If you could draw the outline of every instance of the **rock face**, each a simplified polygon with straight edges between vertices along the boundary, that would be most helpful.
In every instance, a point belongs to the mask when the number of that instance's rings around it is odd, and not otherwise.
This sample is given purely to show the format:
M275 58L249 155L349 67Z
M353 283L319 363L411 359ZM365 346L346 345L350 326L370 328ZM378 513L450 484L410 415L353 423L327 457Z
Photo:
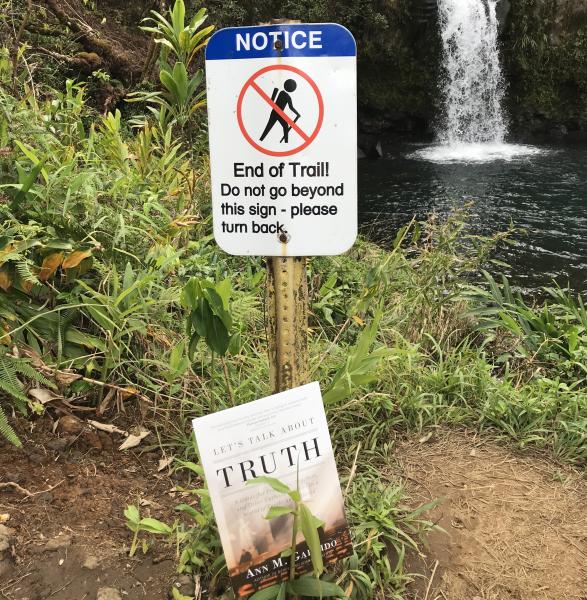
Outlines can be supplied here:
M376 138L399 136L426 138L431 137L439 107L438 83L442 75L440 60L441 45L439 36L437 0L314 0L310 2L288 2L278 5L272 0L231 0L209 0L207 6L218 27L247 25L270 20L278 13L303 22L338 22L350 29L358 43L359 130ZM587 2L583 0L499 0L497 11L500 27L501 57L507 84L506 107L514 137L532 133L547 136L554 132L558 137L565 126L569 138L587 129ZM127 20L134 26L137 8L129 2Z
M497 18L499 22L500 30L502 33L506 26L509 14L511 8L511 4L510 0L500 0L497 5Z
M587 136L587 1L576 0L500 0L496 8L500 25L500 56L506 83L505 109L509 117L511 135L515 138L538 136L551 139L577 138L583 131ZM421 0L399 0L392 3L367 2L363 20L350 18L346 23L359 41L358 68L359 98L359 129L363 134L377 138L393 136L428 138L432 136L439 109L438 83L443 76L438 22L432 11L423 11ZM347 2L339 0L333 3L339 10L331 18L340 22Z

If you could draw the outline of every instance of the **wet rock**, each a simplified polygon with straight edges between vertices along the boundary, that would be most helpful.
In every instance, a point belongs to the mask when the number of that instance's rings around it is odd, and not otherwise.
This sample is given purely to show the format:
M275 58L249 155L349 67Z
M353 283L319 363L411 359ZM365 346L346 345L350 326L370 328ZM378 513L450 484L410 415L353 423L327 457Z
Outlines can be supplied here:
M105 587L98 589L97 593L96 600L122 600L122 596L119 590L109 587Z
M49 441L46 445L46 447L52 450L60 452L66 449L71 442L74 438L69 436L61 438L55 438Z
M22 484L24 481L24 477L22 473L18 472L14 472L14 473L9 471L5 474L4 478L6 481L10 481L18 484Z
M48 541L44 547L45 551L55 551L70 546L72 541L72 535L68 534L62 532L55 537Z
M360 135L359 137L358 146L362 153L360 157L373 158L380 158L383 154L382 150L381 141L377 138L373 136L369 135Z
M51 504L54 500L54 494L49 491L45 491L47 492L43 492L38 495L38 499L42 502L49 504Z
M101 440L98 434L94 431L86 430L83 435L83 438L87 445L95 450L102 451L103 448Z
M111 435L105 432L99 431L98 434L100 440L102 445L102 448L107 451L109 451L113 450L113 446L114 446Z
M40 454L36 453L33 453L29 454L28 459L33 465L43 465L44 459L44 457Z
M562 124L554 124L550 129L548 133L552 138L559 139L564 138L568 134L568 130L566 126Z

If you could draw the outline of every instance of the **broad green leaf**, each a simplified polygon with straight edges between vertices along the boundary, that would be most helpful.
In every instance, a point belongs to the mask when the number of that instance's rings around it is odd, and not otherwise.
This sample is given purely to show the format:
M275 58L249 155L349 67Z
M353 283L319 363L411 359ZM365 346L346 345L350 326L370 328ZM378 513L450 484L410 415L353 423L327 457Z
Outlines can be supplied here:
M198 343L201 338L201 336L196 332L194 332L191 336L190 338L188 350L188 355L191 361L192 360L193 360L195 353L196 352Z
M18 140L14 140L16 145L18 146L25 155L35 166L41 162L41 160L35 153L33 149L28 147L24 144ZM46 169L42 168L41 173L46 183L50 182L49 181L49 177ZM46 161L46 159L42 161L43 165Z
M150 533L161 534L169 534L173 531L168 525L158 520L153 518L148 517L140 520L139 525L141 529L145 531Z
M316 578L310 577L303 577L287 583L288 592L304 596L317 597L333 597L344 598L345 596L344 591L337 585L333 583L322 581Z
M184 287L181 293L180 300L183 307L191 309L195 309L200 298L201 290L198 280L195 278L191 278Z
M200 337L206 337L210 328L213 315L209 304L207 300L202 297L198 302L196 309L192 311L190 316L194 329Z
M276 600L286 600L287 587L287 583L282 583L278 594Z
M193 596L187 596L181 593L177 588L173 587L172 588L172 592L173 600L193 600Z
M273 600L277 598L280 593L283 584L279 584L264 589L257 592L251 596L248 600Z
M44 242L44 247L59 250L64 250L71 251L73 248L72 243L66 240L60 239L54 239Z
M204 295L207 299L214 314L218 316L222 321L228 330L232 325L232 320L228 312L225 308L223 299L215 289L207 288L209 289L204 290Z
M225 278L215 286L215 290L220 297L222 301L224 309L228 310L231 293L231 282L229 278Z
M288 494L293 501L296 502L300 502L301 500L301 496L298 490L291 490Z
M185 468L195 473L201 477L204 477L204 471L202 466L193 462L189 461L184 461L176 458L179 468Z
M176 373L182 369L185 349L185 342L181 341L179 344L175 345L171 351L169 360L169 364L170 370Z
M206 341L210 348L220 356L224 356L229 346L230 338L227 328L221 319L213 314L206 337Z
M200 514L195 508L187 504L183 503L175 507L175 510L182 512L189 515L191 518L196 519Z
M295 508L286 506L273 506L269 508L269 509L264 519L270 520L284 515L292 514Z
M323 560L319 537L314 516L306 504L302 503L299 506L299 516L301 531L310 550L312 563L315 575L320 576L324 570Z
M129 505L124 511L124 515L127 520L133 523L138 523L140 519L140 514L138 508L134 505Z
M19 190L16 195L14 199L15 203L19 203L23 201L43 168L46 159L43 159L40 163L36 164L20 183Z
M265 484L270 486L274 490L278 492L278 493L289 494L291 490L286 484L275 478L265 476L261 476L256 478L252 480L246 481L247 485L256 485Z

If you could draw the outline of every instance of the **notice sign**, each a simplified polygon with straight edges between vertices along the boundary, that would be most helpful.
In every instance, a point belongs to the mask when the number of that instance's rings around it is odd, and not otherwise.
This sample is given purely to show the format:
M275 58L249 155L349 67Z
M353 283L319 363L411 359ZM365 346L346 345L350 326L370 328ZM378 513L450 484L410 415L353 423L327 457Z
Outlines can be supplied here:
M291 256L332 255L343 253L353 245L357 231L356 51L355 41L348 29L336 24L294 24L222 29L213 35L206 48L206 67L214 231L217 243L228 253L239 255Z
M233 588L239 598L289 578L289 558L280 556L291 544L293 516L287 514L271 520L264 519L270 506L294 505L287 495L277 493L267 485L246 485L248 481L260 476L275 477L295 490L299 468L299 491L312 512L325 523L319 531L324 563L330 563L352 554L352 545L344 511L343 500L318 382L196 419L193 423L201 459ZM296 572L301 575L312 571L309 549L300 533L297 541Z

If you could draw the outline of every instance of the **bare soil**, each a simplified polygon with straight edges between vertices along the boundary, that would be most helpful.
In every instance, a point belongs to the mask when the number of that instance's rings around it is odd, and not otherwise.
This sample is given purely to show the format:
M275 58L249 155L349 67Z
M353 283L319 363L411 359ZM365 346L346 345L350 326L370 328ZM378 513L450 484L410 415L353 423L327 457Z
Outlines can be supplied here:
M397 459L390 476L403 479L415 506L438 497L440 503L429 516L443 531L433 532L421 557L413 557L407 567L416 574L408 596L414 600L587 600L587 484L579 473L536 456L522 456L497 443L461 432L440 432L428 441L409 439L398 443ZM178 579L175 573L174 549L161 542L132 559L127 556L131 537L124 524L123 511L126 505L142 500L142 513L169 522L174 518L173 507L181 502L176 488L178 481L165 470L158 472L159 452L118 452L119 436L85 431L72 440L52 433L53 423L48 417L18 428L26 447L21 451L0 442L0 483L14 482L31 493L30 497L14 486L0 486L0 598L10 600L96 600L99 588L111 587L130 600L165 600ZM1 553L2 526L12 528L9 551Z
M400 445L398 475L404 479L414 501L427 502L438 497L440 503L429 516L444 532L438 531L430 535L424 557L412 561L411 570L425 574L417 578L411 588L413 600L587 600L587 483L580 473L536 456L521 456L501 444L461 432L441 432L429 441L409 440Z
M98 589L106 587L116 588L124 598L158 600L165 599L175 580L174 550L164 544L157 544L144 556L140 550L135 558L127 557L131 536L124 523L123 511L127 504L142 501L142 516L151 516L170 522L174 519L173 507L180 502L174 489L176 484L165 471L158 472L159 453L118 452L117 447L121 440L116 435L102 434L97 438L82 433L70 447L63 448L62 439L51 433L51 422L48 418L37 422L28 436L18 429L25 448L19 450L0 442L0 484L12 482L34 495L30 497L14 486L0 487L0 523L12 530L9 553L0 554L0 598L12 600L96 600Z

